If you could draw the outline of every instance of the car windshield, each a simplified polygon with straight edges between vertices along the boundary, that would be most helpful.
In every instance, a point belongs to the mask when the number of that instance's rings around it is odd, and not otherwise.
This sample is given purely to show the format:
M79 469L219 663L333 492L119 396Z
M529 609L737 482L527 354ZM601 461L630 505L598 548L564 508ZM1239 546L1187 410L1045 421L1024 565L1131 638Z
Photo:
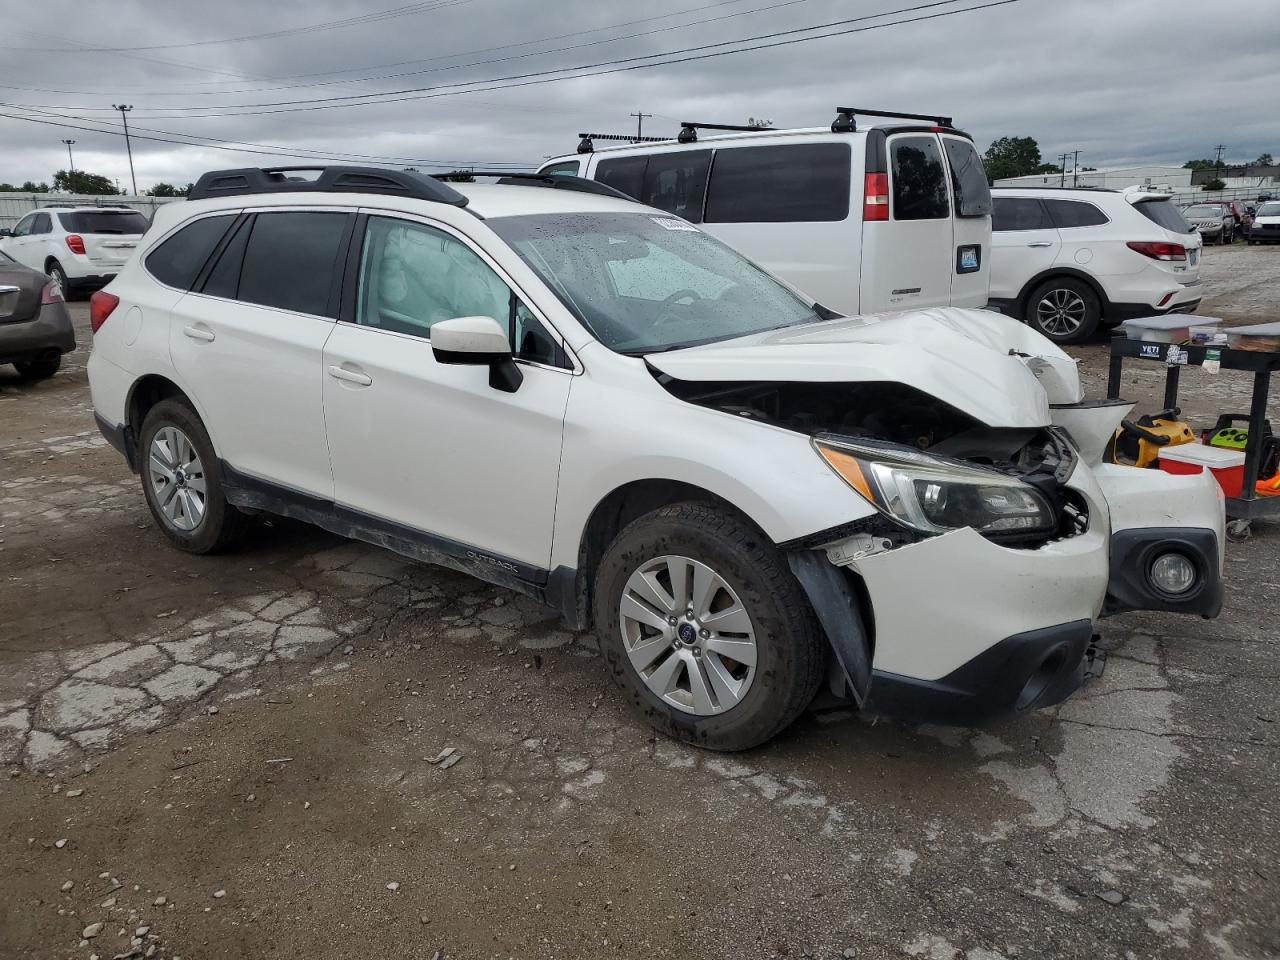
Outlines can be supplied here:
M1280 202L1270 202L1262 204L1257 210L1256 217L1280 217Z
M686 222L675 217L637 213L573 213L499 218L486 221L546 283L599 341L616 352L638 355L740 337L754 333L812 322L831 315L800 297L738 253Z
M1220 217L1224 215L1224 211L1222 207L1217 205L1206 205L1202 204L1189 207L1185 212L1185 216L1189 218L1207 218Z

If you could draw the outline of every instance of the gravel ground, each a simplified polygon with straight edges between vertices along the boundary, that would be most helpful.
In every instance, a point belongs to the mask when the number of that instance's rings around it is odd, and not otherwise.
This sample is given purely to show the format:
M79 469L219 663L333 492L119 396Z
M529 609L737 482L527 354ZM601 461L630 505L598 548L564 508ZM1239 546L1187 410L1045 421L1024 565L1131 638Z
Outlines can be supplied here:
M262 527L243 551L201 559L172 551L150 524L136 480L93 430L82 348L52 382L27 386L0 372L0 923L0 958L491 957L919 957L940 960L1054 957L1280 957L1280 709L1275 621L1279 527L1264 525L1227 555L1227 608L1216 622L1133 614L1106 623L1107 673L1063 706L980 731L873 723L844 712L807 716L775 743L746 755L716 756L655 738L620 705L590 636L565 633L547 612L510 593L282 520ZM1280 250L1241 247L1205 250L1205 276L1213 296L1200 311L1236 322L1280 318ZM1186 407L1203 417L1248 396L1245 380L1186 375ZM1150 410L1159 394L1159 369L1134 372L1125 391ZM1078 349L1089 385L1105 376L1105 345ZM85 305L75 305L82 342L88 339Z

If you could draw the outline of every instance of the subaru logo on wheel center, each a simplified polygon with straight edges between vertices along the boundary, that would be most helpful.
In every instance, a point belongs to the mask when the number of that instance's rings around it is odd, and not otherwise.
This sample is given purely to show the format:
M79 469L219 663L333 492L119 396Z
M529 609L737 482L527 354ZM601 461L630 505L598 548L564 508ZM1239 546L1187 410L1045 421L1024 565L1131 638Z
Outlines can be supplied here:
M677 632L680 640L686 644L692 644L695 640L696 636L696 632L693 626L688 623L682 623L679 627Z

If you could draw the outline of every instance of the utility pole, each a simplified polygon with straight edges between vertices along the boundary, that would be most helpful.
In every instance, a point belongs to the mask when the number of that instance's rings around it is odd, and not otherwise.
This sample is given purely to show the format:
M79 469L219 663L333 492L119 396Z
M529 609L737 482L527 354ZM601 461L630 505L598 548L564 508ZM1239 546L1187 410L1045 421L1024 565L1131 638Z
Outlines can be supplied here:
M1065 163L1070 154L1064 152L1063 154L1059 155L1061 176L1060 177L1060 186L1065 187Z
M642 135L642 130L643 120L646 118L652 118L653 114L647 114L642 112L630 113L629 116L637 118L637 142L640 142Z
M1074 151L1073 168L1073 187L1078 186L1078 174L1079 166L1078 159L1080 151L1079 149Z
M69 163L68 184L71 193L75 193L74 168L71 146L77 142L73 139L64 139L60 141L67 146Z
M133 189L133 195L137 196L136 178L133 165L130 142L127 124L127 113L133 109L132 105L118 104L113 104L113 109L117 110L121 112L127 151L129 162L131 178Z
M1222 159L1222 154L1225 149L1225 145L1219 144L1214 149L1216 150L1215 173L1215 179L1221 179Z

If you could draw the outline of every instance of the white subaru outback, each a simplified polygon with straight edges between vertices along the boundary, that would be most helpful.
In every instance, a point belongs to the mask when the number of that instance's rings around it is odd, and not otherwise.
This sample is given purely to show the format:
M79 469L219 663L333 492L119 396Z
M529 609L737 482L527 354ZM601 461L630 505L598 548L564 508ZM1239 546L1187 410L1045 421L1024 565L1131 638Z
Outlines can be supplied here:
M629 698L661 731L713 749L747 749L781 732L826 684L864 709L913 719L965 723L1062 701L1095 665L1094 627L1103 615L1136 608L1215 616L1220 607L1224 507L1214 479L1100 464L1102 448L1128 405L1083 403L1073 360L1029 328L995 313L950 308L845 319L800 295L688 222L627 200L591 181L545 176L455 187L415 173L331 166L307 181L296 171L246 169L205 174L184 203L163 206L134 258L90 306L95 340L88 370L98 426L141 475L143 492L160 529L181 549L202 553L229 546L255 512L279 513L507 586L554 606L574 629L597 628L610 669Z

